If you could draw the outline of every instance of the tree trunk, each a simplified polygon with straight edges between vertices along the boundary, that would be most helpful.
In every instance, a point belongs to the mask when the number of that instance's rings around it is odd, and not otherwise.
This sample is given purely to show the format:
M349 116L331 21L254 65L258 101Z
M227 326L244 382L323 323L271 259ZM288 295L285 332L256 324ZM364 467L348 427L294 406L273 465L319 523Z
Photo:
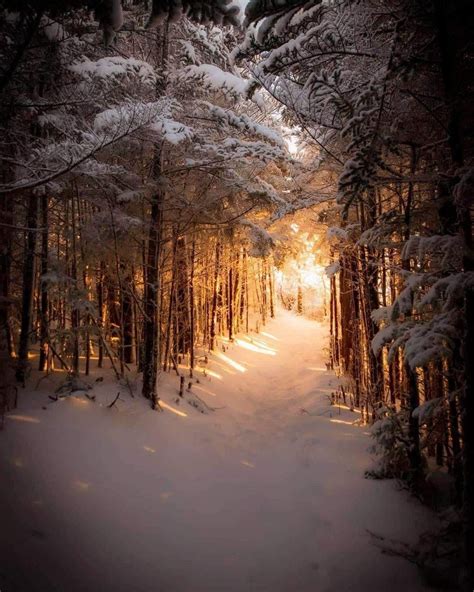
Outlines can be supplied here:
M29 341L32 322L32 303L34 288L35 262L35 255L37 231L38 201L38 197L30 192L27 202L27 208L26 225L28 229L26 232L26 244L24 256L22 297L21 326L18 356L18 365L16 373L17 381L24 385L28 372L28 365Z
M48 242L49 238L48 225L48 197L43 195L41 201L41 215L42 233L41 256L41 278L40 282L41 288L40 317L40 342L39 371L44 371L48 357L48 305L48 295L47 282L42 278L48 273Z
M151 401L153 409L157 408L159 399L156 387L159 358L159 336L160 329L158 321L159 293L160 295L159 282L160 244L162 225L162 212L164 197L164 193L160 190L153 195L148 238L147 265L144 305L144 336L143 341L144 345L143 360L143 380L142 395ZM155 156L155 167L157 176L161 168L161 153Z
M217 307L218 299L219 282L220 262L220 245L219 238L217 238L216 243L215 251L214 274L213 290L211 312L210 322L209 337L209 350L213 350L215 346L216 324Z

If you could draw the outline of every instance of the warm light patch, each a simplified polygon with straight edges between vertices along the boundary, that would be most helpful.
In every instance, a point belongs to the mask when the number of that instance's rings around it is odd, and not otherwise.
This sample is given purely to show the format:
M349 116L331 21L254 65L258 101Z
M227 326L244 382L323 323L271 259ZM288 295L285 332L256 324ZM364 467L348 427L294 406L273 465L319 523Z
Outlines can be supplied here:
M143 446L143 449L147 452L151 453L152 454L156 453L156 450L154 448L147 446Z
M223 362L219 362L218 360L214 359L212 364L217 366L225 372L230 375L236 375L236 373L225 365ZM218 356L218 354L214 354L217 356Z
M241 460L240 463L241 464L244 466L251 468L255 468L255 464L254 464L249 461L245 460Z
M161 407L170 411L181 417L187 417L187 413L178 410L172 406L160 399L159 404Z
M273 335L263 331L262 330L260 334L266 337L276 341L280 341L280 339L274 336Z
M353 422L349 421L342 420L338 419L332 419L331 417L330 422L335 423L347 425L353 425Z
M274 351L276 351L275 349L269 346L266 342L259 338L247 335L243 335L242 338L243 339L249 342L257 345L264 348Z
M349 406L342 404L337 404L334 406L340 409L348 410L355 413L361 413L361 411L357 409L349 407Z
M273 350L267 347L263 348L253 343L250 343L242 339L236 338L235 342L237 345L245 349L258 353L269 355L276 355L276 350Z
M214 355L219 358L232 367L240 372L246 372L246 368L237 362L233 360L224 354L219 352Z
M274 269L275 281L286 308L296 310L317 319L322 318L326 310L329 293L329 286L326 273L326 269L328 257L322 240L319 234L308 232L298 224L294 223L290 225L294 240L295 248L294 257L286 259L279 267Z
M322 275L317 266L313 267L309 267L302 269L301 274L301 278L303 285L310 287L316 287L320 286L323 282Z
M87 491L90 489L91 485L90 483L80 480L75 480L73 483L74 488L80 491Z
M83 407L88 405L90 403L86 399L79 397L74 396L69 398L72 402L75 405Z
M16 421L24 422L29 423L34 423L36 424L41 422L41 420L37 418L31 416L15 414L5 416Z
M213 371L214 370L205 369L205 374L206 376L210 376L219 380L222 380L222 376L219 374Z
M199 385L193 385L193 390L197 390L211 396L216 397L217 395L211 391Z

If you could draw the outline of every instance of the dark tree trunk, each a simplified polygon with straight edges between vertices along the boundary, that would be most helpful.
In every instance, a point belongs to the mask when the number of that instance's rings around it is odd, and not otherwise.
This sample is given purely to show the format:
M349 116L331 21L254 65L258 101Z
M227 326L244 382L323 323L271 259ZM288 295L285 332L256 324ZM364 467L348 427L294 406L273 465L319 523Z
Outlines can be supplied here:
M41 277L40 281L41 291L40 314L40 345L39 370L44 371L47 363L48 355L48 329L49 325L48 314L48 293L47 282L42 279L48 271L48 242L49 238L48 225L48 197L43 195L41 201L41 216L42 232L41 255Z
M144 334L143 343L144 347L143 356L143 380L142 395L151 401L153 409L157 407L159 398L156 389L157 376L159 359L159 334L160 328L158 322L159 316L158 312L160 291L159 284L160 245L162 225L162 212L164 197L163 191L158 191L153 195L148 240L147 267L144 306ZM157 168L161 169L161 158L158 154L157 158L160 163Z
M2 241L0 241L0 386L6 388L11 379L12 369L12 353L11 336L9 324L10 292L11 239L11 227L13 218L7 195L0 195L0 218L6 225L2 230Z
M27 202L27 208L26 225L28 229L26 232L26 243L24 256L23 273L22 301L21 318L21 326L18 355L18 365L16 373L17 382L24 384L27 376L28 366L29 341L32 322L32 307L34 287L35 263L35 255L37 231L38 203L38 197L30 193Z
M132 283L132 279L129 275L122 280L121 301L121 310L122 326L121 330L122 342L122 358L124 363L131 364L134 362L134 321L133 314Z
M220 261L220 243L218 238L216 242L215 254L214 271L213 291L210 321L209 338L209 349L213 350L215 346L216 326L216 321L218 298L219 283Z
M99 332L103 331L104 323L104 286L105 264L103 261L101 261L97 275L96 282L97 303L98 309L98 318L97 323ZM103 359L104 353L103 342L99 337L98 342L98 367L101 368L103 367Z

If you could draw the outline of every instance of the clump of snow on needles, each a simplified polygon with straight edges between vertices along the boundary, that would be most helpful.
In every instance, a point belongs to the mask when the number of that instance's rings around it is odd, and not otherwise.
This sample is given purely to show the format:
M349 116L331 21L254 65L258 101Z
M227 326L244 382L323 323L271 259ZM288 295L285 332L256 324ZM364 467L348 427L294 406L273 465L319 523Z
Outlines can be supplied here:
M214 91L221 91L234 97L242 97L246 99L252 100L262 107L263 105L262 97L256 91L258 84L255 80L247 80L229 72L224 71L218 67L212 64L202 64L200 65L190 65L179 72L180 78L201 80L205 86Z
M69 67L71 71L79 75L87 80L97 79L118 78L133 76L145 83L153 84L156 79L156 75L152 66L144 61L133 58L126 58L119 56L109 56L93 61L85 57L79 62L74 63Z
M152 131L159 133L162 138L172 144L176 145L183 141L192 139L194 134L192 128L189 127L181 123L164 117L162 120L153 123L149 126Z

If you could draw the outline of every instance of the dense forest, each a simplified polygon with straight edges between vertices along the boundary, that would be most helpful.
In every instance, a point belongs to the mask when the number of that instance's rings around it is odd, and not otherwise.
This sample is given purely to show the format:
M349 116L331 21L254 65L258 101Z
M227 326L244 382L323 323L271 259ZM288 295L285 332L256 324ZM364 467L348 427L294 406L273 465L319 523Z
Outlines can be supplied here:
M440 528L412 561L435 570L434 585L468 592L474 588L474 259L472 239L473 163L474 11L469 0L251 0L239 7L224 0L150 1L142 0L6 0L1 6L0 108L1 144L0 215L0 414L9 416L27 390L55 373L62 381L50 399L85 389L97 369L110 368L115 381L132 390L133 377L140 376L139 391L153 410L162 411L161 376L174 376L181 396L192 389L199 368L242 334L257 334L284 309L327 322L326 367L338 380L330 401L360 415L360 425L370 426L377 463L365 476L374 479L395 479L423 502L442 514ZM320 289L319 312L312 309L310 284ZM312 284L315 268L321 277ZM191 403L201 409L198 396Z

